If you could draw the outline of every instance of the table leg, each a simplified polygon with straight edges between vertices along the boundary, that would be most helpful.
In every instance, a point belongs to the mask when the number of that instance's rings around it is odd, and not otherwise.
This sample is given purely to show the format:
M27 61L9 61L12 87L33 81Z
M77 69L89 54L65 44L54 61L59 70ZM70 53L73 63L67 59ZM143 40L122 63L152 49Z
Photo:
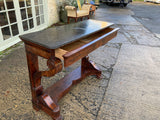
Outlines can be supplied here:
M83 58L82 57L81 66L82 68L81 69L83 74L86 73L88 73L90 75L96 75L96 77L100 79L101 77L101 72L97 66L96 66L94 62L90 61L88 56L87 56Z
M54 102L54 104L58 106L58 102L63 96L67 94L72 86L79 83L80 82L85 78L90 75L96 75L97 78L101 78L101 71L97 68L93 62L89 61L89 58L88 57L84 57L81 62L81 66L80 66L69 74L65 76L65 77L58 81L54 84L46 89L44 93L50 96L51 98Z
M89 57L86 57L82 58L81 62L81 66L80 66L72 72L51 86L46 89L44 92L43 87L41 84L41 77L43 76L50 77L54 75L62 70L62 65L60 60L59 59L52 56L50 57L53 59L48 59L48 65L50 69L49 71L39 71L38 64L38 55L35 54L31 52L27 51L27 47L26 49L26 53L28 66L29 71L30 83L31 87L32 97L33 108L38 111L39 110L41 109L53 118L53 120L62 120L62 118L60 115L60 109L58 103L58 102L64 95L68 93L70 89L73 85L78 83L84 79L86 77L90 75L96 75L98 79L99 78L101 77L101 71L97 68L93 62L89 60ZM29 51L29 46L28 48Z
M60 71L62 70L62 66L61 61L57 58L53 58L55 57L51 56L52 59L48 59L48 63L47 61L48 67L51 68L47 71L39 71L38 62L38 55L34 53L38 53L38 49L34 48L34 51L32 52L29 50L33 48L30 46L25 45L26 50L26 54L28 66L30 82L32 97L32 102L33 108L37 111L41 109L53 118L53 120L62 120L62 117L60 115L60 110L58 105L54 103L54 102L49 95L45 94L43 90L43 86L41 84L41 77L43 76L50 77L54 75Z
M26 51L27 60L29 73L30 82L32 97L33 108L38 111L40 108L38 105L39 101L38 96L40 96L42 94L43 90L43 88L41 84L41 78L38 78L34 77L34 74L38 72L39 71L38 64L38 56L29 52Z

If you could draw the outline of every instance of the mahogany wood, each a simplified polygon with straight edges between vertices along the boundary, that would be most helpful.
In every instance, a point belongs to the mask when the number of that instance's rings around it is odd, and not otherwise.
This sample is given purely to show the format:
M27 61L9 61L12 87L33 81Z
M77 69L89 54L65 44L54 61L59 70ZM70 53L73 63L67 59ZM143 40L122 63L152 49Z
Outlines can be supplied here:
M82 21L84 17L87 17L88 20L90 17L89 15L85 15L87 16L77 17L72 17L68 16L67 18L67 22L69 25L70 21L71 18L75 20L76 23L80 17L80 20Z
M64 55L63 54L64 60L64 66L66 67L72 64L77 61L81 58L88 55L89 53L101 46L105 44L110 40L114 38L117 34L118 29L119 28L115 29L110 32L105 34L106 35L101 36L98 38L90 42L79 48L67 53Z
M53 120L62 120L62 116L60 114L60 108L58 104L58 102L64 95L68 93L71 87L76 84L83 80L86 77L90 75L96 75L97 78L101 78L101 72L92 61L89 60L88 54L97 48L105 44L110 40L116 36L117 34L118 29L108 28L101 31L99 31L86 37L64 45L64 44L58 48L54 49L50 49L49 47L44 46L41 44L36 44L36 42L32 42L23 38L20 38L24 41L28 66L30 82L32 97L33 108L38 111L38 110L42 110L52 117ZM66 67L72 64L78 60L81 59L81 66L80 66L72 72L46 89L47 90L44 90L42 85L41 84L41 79L44 75L44 77L49 77L53 76L59 72L62 71L63 64L62 63L62 59L64 62L64 67ZM46 59L47 59L47 63L48 69L43 71L40 71L38 65L38 56L40 56Z
M93 12L95 17L96 6L95 5L91 5L90 13L93 14Z

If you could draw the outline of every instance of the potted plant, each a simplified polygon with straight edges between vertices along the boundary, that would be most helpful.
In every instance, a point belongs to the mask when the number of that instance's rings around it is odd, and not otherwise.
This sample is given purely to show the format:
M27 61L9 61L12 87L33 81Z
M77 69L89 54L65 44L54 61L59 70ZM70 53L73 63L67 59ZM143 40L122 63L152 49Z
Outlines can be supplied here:
M60 2L59 3L59 12L60 20L61 22L65 22L66 24L67 20L67 11L65 10L65 6L68 5L77 7L77 3L76 0L64 0Z
M78 0L62 0L60 1L59 2L59 11L60 21L63 22L67 22L67 10L66 12L65 7L66 5L75 6L77 8L78 8L77 1ZM84 4L84 0L79 0L82 6Z

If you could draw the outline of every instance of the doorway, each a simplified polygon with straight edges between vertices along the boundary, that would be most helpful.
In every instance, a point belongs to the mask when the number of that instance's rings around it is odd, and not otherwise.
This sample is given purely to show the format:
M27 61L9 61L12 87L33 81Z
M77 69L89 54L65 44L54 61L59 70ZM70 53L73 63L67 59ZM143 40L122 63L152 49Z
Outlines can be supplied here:
M44 5L44 0L0 0L0 52L6 45L6 47L16 43L19 35L30 32L43 27L45 26L45 22Z

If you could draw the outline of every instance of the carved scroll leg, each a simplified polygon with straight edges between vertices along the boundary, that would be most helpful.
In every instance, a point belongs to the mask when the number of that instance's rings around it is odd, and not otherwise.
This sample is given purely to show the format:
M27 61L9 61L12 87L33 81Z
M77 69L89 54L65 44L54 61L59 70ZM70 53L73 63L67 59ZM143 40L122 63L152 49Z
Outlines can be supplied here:
M81 68L82 72L82 73L86 73L86 72L91 75L96 75L96 76L99 80L101 77L101 72L97 66L96 66L94 62L90 61L88 56L87 56L83 58L82 59L81 64L82 70Z
M52 117L53 120L62 120L62 117L60 115L60 109L58 105L57 106L57 102L56 104L49 95L45 94L43 94L40 99L41 99L40 102L41 100L42 108L43 110Z

